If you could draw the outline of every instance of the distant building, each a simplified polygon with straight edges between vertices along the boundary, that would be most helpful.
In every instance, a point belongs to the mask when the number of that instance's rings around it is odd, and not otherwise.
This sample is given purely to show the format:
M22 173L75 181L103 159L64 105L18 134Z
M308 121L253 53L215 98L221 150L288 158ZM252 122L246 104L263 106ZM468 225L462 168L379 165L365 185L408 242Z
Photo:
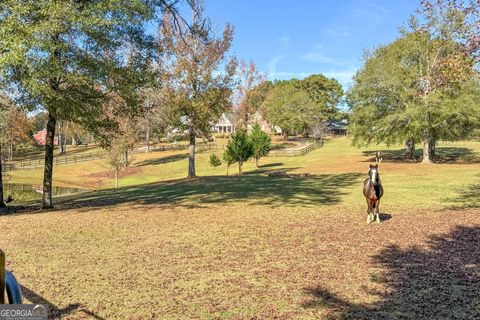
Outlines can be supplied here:
M214 128L213 128L215 132L224 133L233 133L235 132L236 114L233 112L226 112L222 114L220 118L214 126Z
M283 132L282 131L279 127L271 125L259 112L256 112L250 119L248 124L247 126L249 131L255 123L258 123L263 131L269 134L280 134Z
M327 124L327 133L331 134L332 135L339 135L343 136L347 135L347 129L348 121L345 119L338 121L329 121Z
M40 131L33 135L34 140L40 145L45 145L46 143L47 130L45 129L44 129ZM54 145L58 145L58 137L55 136L54 139Z

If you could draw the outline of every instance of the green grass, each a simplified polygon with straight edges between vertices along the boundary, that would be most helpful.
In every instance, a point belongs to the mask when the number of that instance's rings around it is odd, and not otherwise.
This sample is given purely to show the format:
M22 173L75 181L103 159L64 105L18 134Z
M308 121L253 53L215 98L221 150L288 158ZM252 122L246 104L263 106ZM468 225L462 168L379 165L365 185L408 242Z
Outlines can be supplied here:
M382 149L385 155L385 160L380 166L381 178L385 186L385 205L395 204L398 208L417 206L425 208L461 205L478 206L478 195L475 190L480 178L480 142L440 143L438 150L439 164L427 165L402 161L400 147L387 148L379 146L363 149L352 148L348 139L340 138L326 142L324 147L316 150L303 157L267 157L260 160L260 168L256 169L252 161L245 164L245 177L226 177L227 169L223 163L220 168L213 169L208 165L209 154L215 150L198 153L196 158L197 174L206 178L197 183L182 182L156 185L157 182L177 180L185 177L188 163L186 151L158 152L135 154L133 165L124 172L120 179L120 190L108 190L93 197L103 198L102 194L127 194L127 198L135 199L135 195L145 192L153 198L167 199L170 192L180 197L177 201L210 201L216 193L224 195L216 197L220 202L241 197L247 202L258 203L257 195L263 198L263 202L276 201L280 198L298 199L303 204L315 204L322 198L319 194L329 194L338 189L341 194L341 201L347 204L360 203L363 196L358 193L375 150ZM54 184L64 186L76 186L81 188L102 189L113 187L113 176L103 160L96 160L69 165L57 166L54 170ZM41 184L43 176L41 169L11 172L12 183ZM293 173L305 172L314 175L309 179L293 179L269 178L265 172L283 170ZM231 175L239 171L236 165L232 165L229 170ZM215 152L221 157L221 150Z
M478 295L480 291L478 269L480 229L480 168L478 164L480 142L463 142L439 145L440 163L433 165L405 162L399 158L400 148L380 146L363 149L352 148L347 138L328 140L324 147L302 157L262 158L259 171L249 162L244 176L226 176L224 166L213 175L208 163L209 152L199 154L197 161L200 179L184 180L187 164L184 152L138 154L132 167L121 180L121 188L109 190L112 180L101 161L55 167L56 184L94 187L98 178L98 190L57 200L56 210L48 212L30 212L0 216L0 247L6 252L8 269L13 270L28 302L46 304L54 318L77 319L350 319L432 319L479 318ZM385 160L380 166L380 174L386 194L380 205L382 223L366 225L365 202L361 189L372 155L378 149L385 150ZM41 178L41 170L13 172L12 181L33 183ZM268 170L284 170L294 173L311 173L309 178L290 178L268 177Z

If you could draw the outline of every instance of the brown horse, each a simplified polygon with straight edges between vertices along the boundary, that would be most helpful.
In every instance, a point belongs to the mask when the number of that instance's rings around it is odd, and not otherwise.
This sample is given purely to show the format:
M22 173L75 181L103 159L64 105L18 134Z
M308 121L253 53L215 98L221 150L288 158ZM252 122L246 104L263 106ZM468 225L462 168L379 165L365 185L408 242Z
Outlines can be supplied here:
M363 193L366 199L367 205L367 224L373 221L376 215L376 222L380 224L380 220L379 213L380 215L379 208L380 200L383 195L383 186L382 186L378 171L378 164L373 165L371 163L368 174L370 176L364 182Z

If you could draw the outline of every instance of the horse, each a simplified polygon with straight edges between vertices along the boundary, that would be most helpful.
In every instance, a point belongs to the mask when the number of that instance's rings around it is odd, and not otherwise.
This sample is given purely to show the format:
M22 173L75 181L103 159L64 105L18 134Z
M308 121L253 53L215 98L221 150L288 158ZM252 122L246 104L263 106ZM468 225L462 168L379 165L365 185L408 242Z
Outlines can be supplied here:
M383 152L381 151L377 151L375 155L375 159L376 163L377 164L383 161Z
M380 224L380 220L379 213L380 215L379 208L380 200L384 193L378 171L378 164L373 165L371 163L368 172L369 177L364 182L363 193L366 199L367 205L367 224L372 222L376 215L376 222Z

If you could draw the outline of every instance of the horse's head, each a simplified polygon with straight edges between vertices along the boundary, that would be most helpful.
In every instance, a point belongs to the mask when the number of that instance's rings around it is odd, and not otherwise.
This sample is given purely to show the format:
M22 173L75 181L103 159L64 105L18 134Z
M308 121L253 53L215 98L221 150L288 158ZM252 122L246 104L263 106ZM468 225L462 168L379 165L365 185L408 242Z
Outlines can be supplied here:
M371 163L370 165L368 174L371 182L375 184L376 184L379 179L378 166L378 164L372 165Z

